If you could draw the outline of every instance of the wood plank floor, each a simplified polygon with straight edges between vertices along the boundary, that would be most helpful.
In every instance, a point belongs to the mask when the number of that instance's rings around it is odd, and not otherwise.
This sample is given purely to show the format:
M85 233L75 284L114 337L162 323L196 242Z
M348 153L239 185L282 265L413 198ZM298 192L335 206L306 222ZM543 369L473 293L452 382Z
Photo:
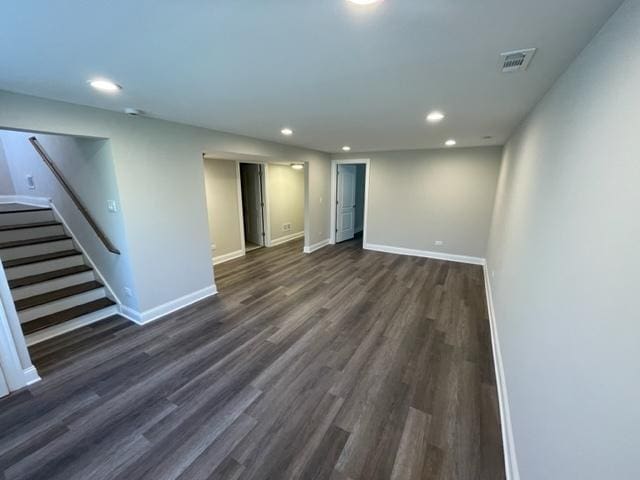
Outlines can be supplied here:
M215 267L219 295L142 328L116 317L31 348L34 361L44 381L0 401L0 476L1 480L144 479L272 479L397 480L430 479L501 480L504 476L498 409L481 267L364 251L356 241L326 248L304 256L301 240L249 253L246 257Z

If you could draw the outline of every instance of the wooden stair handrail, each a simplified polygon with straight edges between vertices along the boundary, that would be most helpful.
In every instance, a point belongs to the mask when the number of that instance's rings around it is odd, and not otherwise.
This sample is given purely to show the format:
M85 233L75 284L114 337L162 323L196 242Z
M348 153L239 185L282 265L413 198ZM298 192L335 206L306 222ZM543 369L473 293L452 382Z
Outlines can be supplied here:
M63 188L65 190L84 217L108 251L114 254L120 255L121 253L113 244L102 230L97 224L91 215L82 203L78 196L66 181L64 177L37 139L33 136L28 139L36 151L58 180Z

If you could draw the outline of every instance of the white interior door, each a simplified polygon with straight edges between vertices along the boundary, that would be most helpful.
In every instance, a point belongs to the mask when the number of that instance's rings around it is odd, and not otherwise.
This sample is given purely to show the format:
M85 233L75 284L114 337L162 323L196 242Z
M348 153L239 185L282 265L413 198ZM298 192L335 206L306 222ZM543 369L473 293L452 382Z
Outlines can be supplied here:
M246 240L258 245L264 246L263 205L261 169L261 165L255 164L241 164L243 208L245 231L245 236Z
M356 165L348 165L338 164L337 169L337 175L336 230L336 243L354 238L355 230L356 185Z

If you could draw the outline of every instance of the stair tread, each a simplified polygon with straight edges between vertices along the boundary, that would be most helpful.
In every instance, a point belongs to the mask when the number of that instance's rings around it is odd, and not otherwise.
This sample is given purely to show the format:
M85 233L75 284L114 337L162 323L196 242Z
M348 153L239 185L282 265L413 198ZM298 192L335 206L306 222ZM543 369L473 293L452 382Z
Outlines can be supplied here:
M22 324L23 333L27 335L55 326L85 315L101 310L110 306L115 305L115 302L106 297L67 309L59 312L38 318Z
M50 211L52 208L48 207L23 206L19 204L7 204L4 208L0 208L0 215L3 214L19 213L41 211Z
M52 260L63 258L71 256L81 255L80 251L73 249L67 250L38 255L3 261L4 268L10 268L20 266Z
M56 279L89 271L92 271L92 268L86 265L75 266L29 276L11 280L8 281L9 285L11 289L32 285Z
M6 225L0 225L0 231L9 231L14 230L34 228L38 228L52 226L62 226L61 222L55 221L51 221L37 222L20 224Z
M48 303L79 294L88 292L103 287L103 285L99 282L94 280L67 287L22 299L15 301L15 306L17 311L21 311L27 309L47 304Z
M71 237L64 235L58 235L35 238L32 239L18 240L0 243L0 249L16 248L17 247L34 245L59 241L66 240L71 240Z

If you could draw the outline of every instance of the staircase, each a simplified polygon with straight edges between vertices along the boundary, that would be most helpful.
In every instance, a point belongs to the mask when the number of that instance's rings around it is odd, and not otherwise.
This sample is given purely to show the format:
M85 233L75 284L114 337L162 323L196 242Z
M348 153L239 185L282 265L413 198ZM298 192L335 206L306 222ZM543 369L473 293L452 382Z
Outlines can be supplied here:
M51 208L36 207L19 204L0 204L0 254L27 345L32 345L118 313L115 302L108 298L107 291L62 224L56 218Z

